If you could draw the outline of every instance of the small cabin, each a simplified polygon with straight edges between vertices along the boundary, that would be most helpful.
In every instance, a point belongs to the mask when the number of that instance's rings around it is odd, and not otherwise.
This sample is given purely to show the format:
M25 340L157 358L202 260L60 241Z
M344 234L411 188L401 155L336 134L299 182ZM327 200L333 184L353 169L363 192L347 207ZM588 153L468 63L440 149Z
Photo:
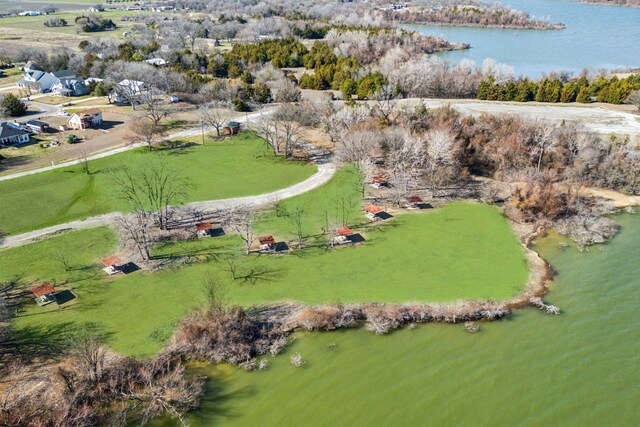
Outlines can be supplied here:
M233 135L238 134L241 130L241 123L236 121L232 121L228 122L224 129L224 132L229 135Z
M56 302L56 298L54 294L56 289L49 283L44 283L40 285L31 289L31 291L35 297L36 303L40 306L44 306L54 302Z

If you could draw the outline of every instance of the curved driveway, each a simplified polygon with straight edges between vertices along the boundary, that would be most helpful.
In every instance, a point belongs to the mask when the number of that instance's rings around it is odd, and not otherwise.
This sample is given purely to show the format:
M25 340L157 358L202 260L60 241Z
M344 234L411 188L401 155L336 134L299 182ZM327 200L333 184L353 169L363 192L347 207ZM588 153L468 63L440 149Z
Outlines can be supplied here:
M235 208L242 206L249 206L258 207L270 204L277 200L287 199L307 192L321 186L329 181L335 173L337 168L332 162L318 162L318 170L314 175L303 181L286 188L263 194L225 199L221 199L188 203L184 207L197 209L203 211L212 211ZM113 225L115 220L123 214L114 212L81 220L73 221L17 235L5 237L0 243L0 249L16 247L38 241L66 231L77 230Z

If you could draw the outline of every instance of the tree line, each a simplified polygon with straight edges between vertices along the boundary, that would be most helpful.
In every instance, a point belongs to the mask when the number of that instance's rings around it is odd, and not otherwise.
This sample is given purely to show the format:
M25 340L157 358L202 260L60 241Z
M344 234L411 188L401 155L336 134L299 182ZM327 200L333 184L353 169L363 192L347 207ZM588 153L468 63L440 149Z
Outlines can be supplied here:
M635 74L625 78L600 76L590 81L585 75L575 80L564 80L558 77L551 77L543 78L538 81L532 81L526 78L515 80L511 79L505 82L497 82L493 76L488 76L480 82L477 92L477 98L483 100L512 101L524 102L531 101L556 103L560 102L565 103L575 102L586 103L594 101L615 104L621 104L627 100L632 92L640 89L640 75Z

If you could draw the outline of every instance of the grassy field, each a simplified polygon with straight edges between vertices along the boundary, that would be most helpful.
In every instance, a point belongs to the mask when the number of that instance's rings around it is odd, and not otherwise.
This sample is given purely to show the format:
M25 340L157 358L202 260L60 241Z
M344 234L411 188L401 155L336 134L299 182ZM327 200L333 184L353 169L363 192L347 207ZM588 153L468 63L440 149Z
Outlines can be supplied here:
M188 201L208 200L264 193L286 187L304 180L316 172L315 166L274 157L260 138L250 133L243 133L237 137L220 142L209 141L206 145L148 152L146 148L138 149L90 162L91 175L85 174L79 165L0 182L0 229L7 233L14 234L103 213L127 210L130 206L118 198L114 179L125 165L134 170L153 164L164 163L184 177L190 185Z
M457 203L437 210L400 215L385 225L359 229L368 240L363 246L334 249L310 248L281 256L255 255L247 257L239 255L241 243L238 235L163 246L156 249L155 256L179 256L200 254L198 261L188 265L155 273L139 272L126 276L106 278L98 267L99 260L114 250L115 238L111 231L102 228L68 234L20 248L2 251L0 258L0 281L18 277L25 283L50 282L74 288L77 303L66 308L28 306L15 323L24 336L37 340L47 337L60 341L64 335L88 329L101 334L112 348L120 352L136 356L148 355L159 350L184 315L205 301L204 278L213 275L224 287L224 296L231 302L246 305L288 300L316 303L439 301L474 298L503 299L516 294L527 281L528 271L523 252L505 220L495 208L481 204ZM291 200L290 203L310 206L323 195L355 189L355 177L345 172L324 187ZM286 231L280 219L269 213L259 221L264 229ZM254 280L232 279L226 259L237 259L238 276L251 276ZM69 253L66 260L61 259L59 253ZM362 219L354 218L352 223L357 225Z
M6 86L13 85L19 80L23 73L19 68L14 67L12 68L8 68L0 71L0 86ZM0 94L4 94L4 91L0 93Z
M12 16L0 18L0 27L10 28L27 29L39 31L81 35L89 37L121 37L122 32L133 26L134 22L121 21L120 18L124 16L140 14L140 11L110 10L99 13L100 17L106 19L112 19L117 26L116 30L99 32L87 33L80 31L74 22L75 18L89 12L60 12L49 15L37 16ZM69 24L62 27L48 27L44 25L45 21L52 18L58 18L65 19Z

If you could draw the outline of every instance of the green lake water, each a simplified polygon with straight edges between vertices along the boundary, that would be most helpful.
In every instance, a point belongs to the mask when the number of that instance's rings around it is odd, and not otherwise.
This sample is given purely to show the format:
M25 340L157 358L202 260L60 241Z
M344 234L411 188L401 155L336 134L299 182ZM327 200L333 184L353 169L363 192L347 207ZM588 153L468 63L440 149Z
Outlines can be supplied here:
M550 316L533 309L519 310L511 319L481 325L480 333L470 335L459 325L424 325L412 330L406 329L384 336L377 336L362 329L324 333L299 333L284 355L268 358L272 364L266 371L248 372L226 366L209 368L209 390L201 409L189 418L193 426L379 426L402 425L440 426L448 425L571 426L640 426L640 315L640 215L620 215L615 218L623 227L622 232L608 244L592 247L582 254L571 247L562 249L557 245L561 239L553 236L542 240L535 247L559 272L545 300L562 308L562 316ZM307 363L302 369L290 366L289 355L300 352Z

